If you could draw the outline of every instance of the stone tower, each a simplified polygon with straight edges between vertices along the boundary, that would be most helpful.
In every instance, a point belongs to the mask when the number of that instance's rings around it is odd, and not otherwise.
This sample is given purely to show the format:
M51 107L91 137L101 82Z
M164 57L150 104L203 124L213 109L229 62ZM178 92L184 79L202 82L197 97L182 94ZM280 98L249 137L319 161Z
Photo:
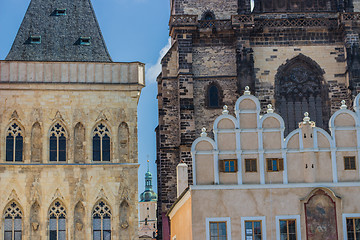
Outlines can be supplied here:
M137 149L137 105L141 90L144 86L144 63L117 63L112 61L109 55L92 7L90 0L32 0L10 51L5 61L0 61L0 94L2 101L0 108L0 160L2 167L0 174L0 183L3 187L0 192L1 226L1 239L28 239L32 240L47 239L51 240L126 239L138 239L138 207L137 174L138 170Z
M152 186L152 175L149 169L149 159L148 161L148 169L145 175L145 191L140 194L139 211L139 239L144 240L150 240L155 238L157 227L156 211L157 205L157 194L153 191Z
M166 213L176 199L176 166L182 159L189 167L189 179L190 185L192 180L192 162L190 146L204 126L212 136L211 124L224 105L229 105L229 111L233 112L232 107L247 85L251 91L261 101L263 113L267 104L272 104L285 121L285 135L297 127L297 122L301 121L304 112L309 112L312 120L320 127L327 129L329 117L340 105L341 99L352 99L360 90L359 16L360 6L359 1L345 0L255 0L253 10L250 6L250 0L208 1L184 0L171 0L170 34L172 41L172 46L162 60L162 72L158 78L159 124L157 131L158 200L158 213L159 229L164 231L163 238L168 239Z

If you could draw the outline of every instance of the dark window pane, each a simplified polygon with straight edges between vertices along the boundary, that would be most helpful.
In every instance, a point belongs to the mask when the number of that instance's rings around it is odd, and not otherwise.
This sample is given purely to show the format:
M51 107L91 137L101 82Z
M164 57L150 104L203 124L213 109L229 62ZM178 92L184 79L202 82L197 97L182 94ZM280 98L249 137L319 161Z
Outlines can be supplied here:
M99 218L95 218L94 216L93 221L93 229L96 230L101 230L101 219Z
M102 140L103 156L103 161L110 161L110 137L107 135L105 135Z
M4 238L4 240L12 240L12 232L5 231Z
M16 139L15 152L16 150L15 157L15 161L22 161L23 147L23 137L21 136L17 136Z
M59 234L59 240L66 240L66 231L59 231L58 236Z
M218 107L219 105L219 97L218 88L214 85L210 87L209 91L208 95L209 93L209 106L212 107Z
M14 219L14 230L17 231L21 231L22 229L22 220L21 218L18 218Z
M50 237L49 235L49 240L57 240L57 231L50 230L50 235L49 233Z
M56 232L57 228L57 220L54 218L50 218L49 225L49 229L51 230L55 230Z
M288 220L289 233L296 233L296 229L295 224L296 222L292 220L290 220L289 222Z
M57 150L57 138L55 136L51 136L50 139L50 150Z
M63 218L59 218L58 223L58 230L66 230L66 219Z
M6 161L12 161L15 159L13 159L14 143L14 137L12 136L7 136L6 139Z
M284 233L287 234L287 222L285 221L280 221L280 233Z
M59 139L59 161L66 161L66 137L62 136L60 136Z
M5 220L4 227L5 231L12 231L12 219L10 218L5 218Z
M103 230L111 230L111 220L108 218L104 218L103 221Z
M16 233L15 231L15 240L21 240L22 238L22 232L21 231L17 231Z
M101 160L100 147L100 137L97 135L96 134L93 138L93 161L99 161Z
M272 170L274 171L278 171L277 160L272 160Z
M111 240L111 231L104 231L103 235L104 233L103 239L106 240Z
M94 229L93 234L93 240L101 240L101 232L99 231L95 231Z

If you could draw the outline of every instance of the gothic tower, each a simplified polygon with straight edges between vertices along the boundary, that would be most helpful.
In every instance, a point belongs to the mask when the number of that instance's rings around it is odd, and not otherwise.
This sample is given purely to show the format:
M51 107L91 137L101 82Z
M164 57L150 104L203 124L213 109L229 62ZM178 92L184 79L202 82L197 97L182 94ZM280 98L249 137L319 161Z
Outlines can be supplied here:
M0 175L0 208L3 215L0 222L3 239L55 240L120 239L137 239L138 223L137 203L138 199L137 188L137 105L142 87L144 87L144 65L140 63L117 63L112 61L108 52L92 7L90 0L31 0L30 4L11 49L5 61L0 61L0 94L2 101L0 108L0 161L2 168Z
M250 0L231 0L227 1L215 0L205 1L188 0L171 0L170 34L172 41L172 46L162 60L162 72L158 78L159 124L157 130L158 204L158 212L159 230L163 230L163 239L168 239L168 233L166 213L176 199L176 166L182 159L189 167L189 179L190 185L192 180L192 159L190 149L191 144L204 126L212 136L211 125L224 105L228 105L230 113L235 111L231 108L246 86L259 98L264 112L268 104L272 104L277 112L285 119L286 135L297 127L297 123L301 120L304 112L309 112L311 117L319 127L327 129L329 117L340 105L340 100L353 98L360 90L359 65L359 13L359 1L345 0L255 0L253 10Z

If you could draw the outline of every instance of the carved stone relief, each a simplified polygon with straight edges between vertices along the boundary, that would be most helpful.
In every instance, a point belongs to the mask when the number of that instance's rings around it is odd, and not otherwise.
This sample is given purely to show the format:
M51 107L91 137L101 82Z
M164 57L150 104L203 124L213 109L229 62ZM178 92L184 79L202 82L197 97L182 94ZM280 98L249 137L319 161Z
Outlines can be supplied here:
M34 162L42 162L42 138L41 127L39 123L40 122L37 122L33 124L31 134L31 161Z
M119 161L123 163L128 162L129 156L129 130L128 125L124 122L120 124L118 132L119 144Z
M84 146L85 138L85 129L82 123L77 123L75 127L74 134L74 162L77 163L84 163L85 161L85 150Z
M85 216L85 209L81 201L80 201L76 204L74 212L74 239L77 240L85 240L84 222Z

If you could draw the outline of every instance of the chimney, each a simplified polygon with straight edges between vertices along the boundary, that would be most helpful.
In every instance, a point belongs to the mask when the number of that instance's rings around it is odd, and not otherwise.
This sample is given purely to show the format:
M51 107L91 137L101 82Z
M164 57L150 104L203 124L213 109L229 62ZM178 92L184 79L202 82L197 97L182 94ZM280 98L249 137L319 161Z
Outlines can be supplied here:
M187 164L185 164L182 160L177 166L177 197L179 197L182 193L188 186L188 168Z

